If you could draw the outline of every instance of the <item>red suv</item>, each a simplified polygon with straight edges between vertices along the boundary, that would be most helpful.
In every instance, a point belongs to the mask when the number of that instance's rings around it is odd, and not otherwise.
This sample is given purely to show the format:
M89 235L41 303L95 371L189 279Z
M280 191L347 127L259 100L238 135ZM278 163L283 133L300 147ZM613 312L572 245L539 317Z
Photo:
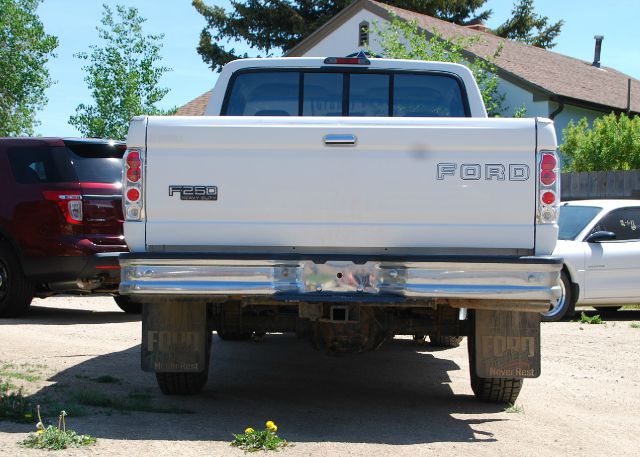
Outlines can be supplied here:
M103 140L83 139L27 138L0 138L0 268L0 317L14 317L28 311L32 298L62 293L117 293L119 277L118 253L127 251L122 228L121 182L122 156L126 148L124 143ZM139 312L141 307L116 296L116 302L125 312Z

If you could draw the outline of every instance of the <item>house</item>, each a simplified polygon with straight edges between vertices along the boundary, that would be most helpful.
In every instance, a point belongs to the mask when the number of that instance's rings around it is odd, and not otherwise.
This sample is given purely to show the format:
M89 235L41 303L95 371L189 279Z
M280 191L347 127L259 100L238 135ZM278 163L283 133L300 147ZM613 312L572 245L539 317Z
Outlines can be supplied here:
M570 121L586 117L590 121L609 112L640 114L640 81L630 77L612 68L600 66L598 54L594 62L588 62L551 51L498 37L490 33L480 24L461 26L428 16L377 2L373 0L356 0L286 54L291 57L332 56L345 56L369 47L374 53L382 53L373 31L374 23L383 28L395 16L402 20L416 21L419 27L430 36L434 28L443 37L449 39L476 36L480 38L464 49L470 59L493 55L499 45L503 48L495 63L499 80L499 91L505 95L503 106L505 116L509 116L524 104L527 116L540 116L554 118L559 144L562 140L562 131ZM203 115L210 91L180 108L176 114Z

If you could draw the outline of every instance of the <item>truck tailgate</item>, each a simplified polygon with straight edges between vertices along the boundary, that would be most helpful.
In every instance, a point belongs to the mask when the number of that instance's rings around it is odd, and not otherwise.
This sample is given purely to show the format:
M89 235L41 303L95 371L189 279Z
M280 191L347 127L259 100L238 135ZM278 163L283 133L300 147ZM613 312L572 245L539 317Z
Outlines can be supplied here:
M147 244L151 250L211 250L219 247L350 248L389 248L533 249L536 191L536 119L384 118L319 118L149 117L147 127L145 201ZM208 199L192 199L193 186L207 186Z

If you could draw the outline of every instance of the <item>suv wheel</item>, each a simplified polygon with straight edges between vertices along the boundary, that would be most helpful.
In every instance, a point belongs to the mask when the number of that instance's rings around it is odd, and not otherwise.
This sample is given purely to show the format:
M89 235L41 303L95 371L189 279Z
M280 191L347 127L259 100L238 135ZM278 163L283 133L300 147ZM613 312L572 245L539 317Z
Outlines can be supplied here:
M16 317L28 312L33 296L33 284L25 277L23 273L17 257L11 248L5 243L0 242L0 317Z

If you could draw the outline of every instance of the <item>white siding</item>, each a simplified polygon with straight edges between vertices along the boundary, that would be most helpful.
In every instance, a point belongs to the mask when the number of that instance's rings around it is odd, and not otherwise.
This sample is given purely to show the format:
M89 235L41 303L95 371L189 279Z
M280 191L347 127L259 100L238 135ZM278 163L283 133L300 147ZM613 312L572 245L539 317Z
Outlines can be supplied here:
M574 124L583 117L587 117L588 123L592 126L593 120L606 114L605 113L565 104L563 111L556 116L554 120L554 123L558 140L558 144L561 144L563 140L562 131L568 125L571 120L573 120ZM556 109L558 103L552 103L553 109Z
M502 116L509 117L513 116L514 112L524 104L526 108L526 117L549 117L549 101L534 101L532 93L520 87L505 80L500 79L498 91L506 96L502 104L503 111Z
M370 46L373 52L377 53L381 52L380 47L375 39L374 21L381 25L387 23L384 19L366 10L361 10L308 51L301 56L308 57L345 56L365 48L358 46L359 30L360 23L364 21L368 22L370 27Z

